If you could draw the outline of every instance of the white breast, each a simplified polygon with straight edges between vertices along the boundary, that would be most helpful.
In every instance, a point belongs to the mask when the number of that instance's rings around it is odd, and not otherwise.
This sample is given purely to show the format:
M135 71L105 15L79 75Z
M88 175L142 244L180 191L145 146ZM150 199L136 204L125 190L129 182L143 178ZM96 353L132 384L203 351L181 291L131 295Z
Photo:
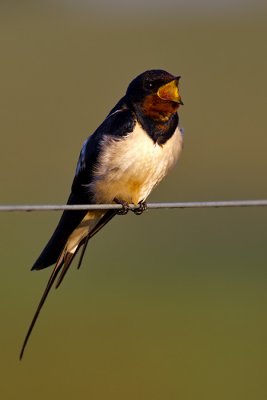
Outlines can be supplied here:
M140 200L145 200L152 190L162 179L175 164L182 148L182 135L178 127L170 139L163 145L155 144L139 124L137 123L133 132L124 138L115 139L107 136L103 139L102 148L103 150L90 188L95 195L95 201L101 203L111 203L115 197L126 202L137 204Z

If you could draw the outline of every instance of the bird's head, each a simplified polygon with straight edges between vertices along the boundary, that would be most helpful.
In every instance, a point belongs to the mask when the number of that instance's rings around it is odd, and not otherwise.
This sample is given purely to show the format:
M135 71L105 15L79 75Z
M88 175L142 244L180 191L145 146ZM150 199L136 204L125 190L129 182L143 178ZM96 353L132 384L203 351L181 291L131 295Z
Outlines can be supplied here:
M130 84L127 90L126 95L134 108L136 106L141 109L144 114L152 119L167 120L175 113L180 105L183 105L178 87L180 76L176 77L169 73L163 70L149 70L136 77Z

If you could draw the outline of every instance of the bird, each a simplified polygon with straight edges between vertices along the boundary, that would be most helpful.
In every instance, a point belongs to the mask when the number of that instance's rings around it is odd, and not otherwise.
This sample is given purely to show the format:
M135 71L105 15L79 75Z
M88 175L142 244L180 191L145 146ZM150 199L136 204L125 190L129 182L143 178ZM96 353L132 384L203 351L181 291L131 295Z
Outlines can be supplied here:
M129 209L129 203L139 207L132 209L138 216L146 209L146 199L150 193L168 173L177 162L183 146L183 133L179 126L178 107L183 104L179 90L180 76L176 76L162 69L152 69L144 72L133 79L128 86L126 93L111 110L98 128L84 141L79 157L67 205L121 203L121 210L65 210L62 215L55 230L47 244L33 265L31 270L41 270L55 264L54 268L25 337L20 353L21 360L27 344L40 312L53 285L58 288L77 253L81 248L81 253L77 268L80 268L88 241L117 214L126 214Z

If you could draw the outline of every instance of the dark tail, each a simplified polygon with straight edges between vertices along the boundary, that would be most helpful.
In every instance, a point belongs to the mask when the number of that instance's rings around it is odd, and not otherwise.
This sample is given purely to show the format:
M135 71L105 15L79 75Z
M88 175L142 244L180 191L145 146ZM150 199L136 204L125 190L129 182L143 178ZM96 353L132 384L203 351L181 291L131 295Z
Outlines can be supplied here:
M72 211L66 210L68 211L64 211L54 232L52 236L47 244L38 258L35 262L31 269L34 270L38 270L43 269L47 267L56 263L70 235L83 219L87 212L86 210Z
M65 242L62 248L56 263L46 287L33 318L28 330L22 346L19 358L22 359L26 347L29 339L39 315L40 312L51 289L60 271L62 272L59 277L55 287L58 288L62 281L80 247L83 246L83 248L78 265L78 269L80 267L87 245L90 239L106 225L116 214L116 210L108 210L102 217L84 240L79 243L79 245L74 253L68 253L64 254L64 250ZM35 265L39 265L36 262L32 269L41 269L40 267L38 268ZM42 255L41 255L37 261L39 260ZM49 265L45 265L43 268Z

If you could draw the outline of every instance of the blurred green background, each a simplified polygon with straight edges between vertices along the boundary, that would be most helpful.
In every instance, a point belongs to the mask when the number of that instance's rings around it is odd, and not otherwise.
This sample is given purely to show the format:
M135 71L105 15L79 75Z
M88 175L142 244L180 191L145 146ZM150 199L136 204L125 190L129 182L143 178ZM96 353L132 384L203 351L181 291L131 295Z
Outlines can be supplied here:
M1 312L0 399L154 399L258 399L267 399L267 355L266 208L253 209L177 210L148 211L141 217L130 215L115 218L90 244L81 271L71 270L60 289L52 292L29 343L23 362L18 361L19 348L51 270L31 274L30 268L56 225L60 213L1 213L1 253L0 306ZM267 38L266 7L255 1L212 2L182 1L113 2L101 1L90 5L85 1L61 1L49 2L0 2L1 67L0 72L0 113L1 135L0 158L1 204L65 203L82 143L95 129L122 95L131 79L146 69L162 68L181 76L181 92L185 106L180 109L180 124L185 130L185 147L177 168L151 196L149 201L188 201L266 198L267 144L266 130Z

